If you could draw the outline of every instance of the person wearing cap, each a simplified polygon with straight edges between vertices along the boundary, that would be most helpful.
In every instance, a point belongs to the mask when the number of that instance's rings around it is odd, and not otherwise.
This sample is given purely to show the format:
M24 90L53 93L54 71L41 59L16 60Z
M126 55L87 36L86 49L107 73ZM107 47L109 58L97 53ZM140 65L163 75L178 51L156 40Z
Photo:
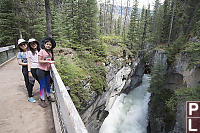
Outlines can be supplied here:
M38 75L40 83L40 104L42 107L46 107L47 106L45 102L44 90L46 90L47 100L51 102L52 102L56 101L50 96L50 74L51 64L54 63L53 50L54 47L55 49L56 44L54 40L53 39L49 37L45 37L40 41L40 45L42 49L40 51L38 55L38 60L39 66Z
M39 78L38 80L37 72L39 67L38 66L38 53L40 50L39 43L36 39L32 38L28 40L28 47L29 51L27 51L27 55L28 69L29 81L34 87L35 79L38 81L39 84ZM35 102L35 100L32 96L31 100L32 98L32 102Z
M18 45L17 45L20 51L18 52L17 56L18 64L22 66L22 73L24 77L25 85L27 89L28 93L28 100L29 102L33 102L33 99L30 97L34 96L32 95L32 91L33 85L29 82L28 69L27 64L28 66L27 59L27 42L23 39L19 39L18 41Z

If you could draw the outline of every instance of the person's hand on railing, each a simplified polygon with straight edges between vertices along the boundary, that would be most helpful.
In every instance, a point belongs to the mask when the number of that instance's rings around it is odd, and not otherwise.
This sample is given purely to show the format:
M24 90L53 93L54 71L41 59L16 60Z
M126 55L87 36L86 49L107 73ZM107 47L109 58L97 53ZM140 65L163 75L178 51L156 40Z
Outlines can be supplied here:
M48 63L53 64L56 62L54 61L48 61Z

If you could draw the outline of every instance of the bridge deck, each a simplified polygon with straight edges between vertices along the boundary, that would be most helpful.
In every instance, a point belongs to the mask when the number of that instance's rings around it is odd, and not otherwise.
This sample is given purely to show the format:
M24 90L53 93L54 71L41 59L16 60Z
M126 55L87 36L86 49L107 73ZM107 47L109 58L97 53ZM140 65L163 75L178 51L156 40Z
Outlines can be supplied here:
M0 133L55 133L52 115L50 104L47 108L41 108L38 101L39 97L39 86L37 83L34 87L34 92L33 90L34 98L35 98L37 102L35 103L31 103L27 101L27 91L24 84L23 76L21 72L21 66L19 66L16 59L14 59L2 67L0 69Z

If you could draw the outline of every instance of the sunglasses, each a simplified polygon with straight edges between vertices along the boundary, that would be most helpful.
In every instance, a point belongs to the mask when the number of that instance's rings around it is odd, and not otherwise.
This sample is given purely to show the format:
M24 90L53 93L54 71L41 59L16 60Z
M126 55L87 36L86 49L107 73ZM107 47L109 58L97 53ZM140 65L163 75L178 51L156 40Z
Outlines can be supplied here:
M37 44L33 42L31 43L29 44L31 45L37 45Z
M27 45L26 43L22 43L18 46L22 46Z

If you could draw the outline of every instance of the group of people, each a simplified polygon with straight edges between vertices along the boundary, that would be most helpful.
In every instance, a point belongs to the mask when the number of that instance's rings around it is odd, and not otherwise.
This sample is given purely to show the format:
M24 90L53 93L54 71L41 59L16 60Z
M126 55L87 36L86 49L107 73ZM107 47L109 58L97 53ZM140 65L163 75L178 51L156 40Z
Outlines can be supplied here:
M50 80L52 80L50 76L50 72L51 66L54 62L54 57L53 50L56 46L56 44L54 40L50 37L44 37L39 43L36 39L32 38L27 41L23 39L19 39L18 41L18 45L19 51L17 55L18 64L22 66L22 73L24 77L25 85L27 89L28 93L28 101L32 103L35 103L36 101L33 97L33 88L35 81L36 79L40 85L40 105L45 108L47 105L45 101L45 89L48 102L54 102L55 100L51 97L50 92L51 94L50 84Z

